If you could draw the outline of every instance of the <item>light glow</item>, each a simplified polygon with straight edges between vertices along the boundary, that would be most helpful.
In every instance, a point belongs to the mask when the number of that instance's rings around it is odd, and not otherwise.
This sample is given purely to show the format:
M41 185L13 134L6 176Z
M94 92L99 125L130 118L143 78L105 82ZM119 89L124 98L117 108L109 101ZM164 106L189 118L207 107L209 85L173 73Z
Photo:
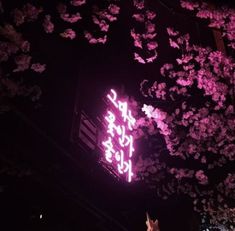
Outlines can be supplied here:
M105 159L108 163L112 164L115 169L117 169L118 173L122 175L125 175L128 182L131 182L133 174L132 169L132 162L131 158L133 154L134 150L133 141L133 137L130 132L132 131L136 121L132 115L131 111L128 107L128 102L118 100L117 94L115 90L111 89L110 94L107 95L108 100L111 104L109 109L105 117L105 121L107 122L107 129L106 140L102 142L105 149Z

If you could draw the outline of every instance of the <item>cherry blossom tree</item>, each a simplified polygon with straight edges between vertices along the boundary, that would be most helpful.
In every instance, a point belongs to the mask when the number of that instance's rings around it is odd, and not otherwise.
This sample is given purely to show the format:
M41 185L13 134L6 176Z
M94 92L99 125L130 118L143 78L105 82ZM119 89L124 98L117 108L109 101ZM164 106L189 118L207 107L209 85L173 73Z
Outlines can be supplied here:
M229 227L235 222L234 200L235 196L235 175L234 171L235 149L235 120L234 103L235 63L234 59L221 52L208 47L204 47L191 43L189 34L183 34L175 28L165 25L169 40L169 46L179 52L175 62L165 63L160 70L161 76L164 81L157 79L153 82L147 79L143 80L140 85L140 91L143 96L143 103L134 106L137 116L137 121L134 133L136 141L140 143L147 139L148 145L140 156L135 166L136 180L143 180L152 188L156 190L158 197L166 199L173 195L183 194L192 199L195 211L208 216L211 223L218 224L223 223ZM109 30L119 18L121 9L121 0L99 1L89 5L86 0L72 0L70 1L62 1L55 5L56 13L51 11L46 5L35 5L31 3L24 3L21 7L13 8L10 12L4 10L5 1L0 2L0 14L4 22L0 27L0 99L20 96L29 97L34 101L39 99L41 92L40 87L32 81L28 84L25 77L26 73L43 74L46 70L47 64L42 60L37 60L36 55L31 51L32 43L26 40L22 29L29 24L37 23L41 24L40 30L47 36L54 34L58 35L58 39L77 41L81 38L86 40L92 46L106 44L109 39ZM132 0L133 9L131 17L133 23L130 28L130 36L133 42L133 54L130 54L134 61L146 65L158 61L157 9L151 8L147 0ZM227 7L213 8L208 4L200 1L180 0L179 5L184 9L194 12L196 17L207 21L209 27L220 30L229 48L235 49L235 10ZM148 229L152 230L157 225L152 221L148 220Z
M140 157L136 166L137 178L144 180L152 187L156 188L158 196L165 199L175 194L185 194L192 198L195 211L209 214L213 223L234 223L234 172L230 172L235 159L235 131L234 94L235 64L233 60L222 53L208 48L204 48L190 43L189 35L181 36L179 32L168 28L169 42L174 49L179 49L181 54L174 64L170 63L163 65L160 72L168 80L161 83L155 82L151 85L147 79L141 83L141 91L144 97L152 99L152 104L144 104L142 110L145 115L137 120L136 139L144 138L148 140L154 148L150 149L152 153ZM164 137L164 144L160 145L156 140ZM162 101L162 107L153 106ZM216 180L215 174L222 174ZM163 150L165 145L168 150ZM172 107L167 107L168 103Z
M34 84L26 84L24 77L21 73L27 71L32 71L36 73L41 73L46 69L46 64L42 64L34 61L34 59L30 53L31 51L31 43L25 39L23 34L20 32L19 28L22 24L36 21L41 13L43 11L41 7L36 7L29 3L25 4L20 10L16 8L12 10L12 22L7 22L4 17L6 13L4 10L2 2L0 11L1 17L5 20L4 22L0 27L0 61L1 65L0 70L0 98L2 103L4 99L19 96L30 97L32 101L38 100L41 94L41 90L39 86Z
M144 115L137 120L136 139L147 139L151 146L149 151L141 156L136 164L137 179L145 181L151 187L156 189L159 197L166 199L175 194L185 194L193 200L194 210L209 217L211 223L217 225L221 224L226 225L229 230L233 230L234 218L234 189L235 131L234 94L235 72L235 61L221 52L207 47L202 47L191 43L189 34L182 35L171 28L166 28L169 36L169 45L180 52L174 63L167 63L163 65L160 71L166 81L151 83L146 79L141 82L140 91L144 97L151 99L152 104L144 104L142 108ZM192 10L200 4L185 1L181 1L182 7ZM232 46L232 40L229 40L228 46ZM163 138L163 144L158 143ZM207 12L211 12L208 7Z

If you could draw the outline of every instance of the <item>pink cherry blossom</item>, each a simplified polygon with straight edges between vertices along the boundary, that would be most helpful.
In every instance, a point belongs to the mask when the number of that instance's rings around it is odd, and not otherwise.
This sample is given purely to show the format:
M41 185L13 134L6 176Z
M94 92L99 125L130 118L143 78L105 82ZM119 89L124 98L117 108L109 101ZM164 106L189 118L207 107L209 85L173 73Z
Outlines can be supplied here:
M49 15L45 15L44 21L43 24L44 31L47 33L53 33L54 29L54 25L51 20L51 16Z
M158 46L158 44L155 40L155 38L157 34L155 30L155 24L151 21L156 17L156 13L154 11L145 9L144 2L145 1L139 1L133 0L134 6L136 9L136 13L134 13L132 17L134 18L136 22L141 23L145 26L145 31L137 32L138 31L134 28L131 29L131 37L133 38L135 47L140 49L147 54L140 55L138 51L134 53L134 59L143 64L150 63L157 59L158 55L156 50ZM144 4L140 6L139 5L139 4Z
M179 32L178 31L174 31L172 28L168 27L167 30L168 35L171 36L175 36L179 35Z
M25 40L23 41L22 42L20 45L20 49L23 50L21 51L26 53L30 51L30 43L28 41Z
M20 10L16 8L16 9L13 10L12 15L13 13L14 22L16 25L17 26L18 26L24 23L25 21L25 17L24 13Z
M225 146L220 152L221 154L226 156L230 161L234 161L235 159L235 144L229 144Z
M2 62L6 62L9 58L11 55L16 54L19 49L17 46L9 42L0 42L0 63Z
M196 2L195 4L193 1L189 1L185 0L187 1L183 0L180 0L180 3L182 7L189 10L193 10L199 6L200 5Z
M76 36L76 32L74 30L70 29L66 29L63 33L60 33L60 36L67 39L73 40Z
M155 39L155 38L157 34L158 33L146 33L142 34L143 39L148 40L148 39L151 40Z
M46 67L46 65L45 64L35 63L31 65L31 69L35 71L36 72L41 73L45 71Z
M31 22L37 20L39 16L43 11L42 7L37 7L29 3L23 5L22 9L15 8L12 12L13 20L16 26L19 26L26 22Z
M171 47L175 48L180 49L180 48L177 42L173 41L170 37L169 40L169 42Z
M134 59L138 61L140 63L145 64L146 63L144 59L137 53L134 53Z
M36 21L34 20L38 19L39 14L43 12L43 8L42 7L38 7L38 8L35 6L29 3L28 3L24 5L22 9L24 15L26 20L30 22L31 21Z
M168 171L172 174L174 174L176 179L189 178L193 178L194 174L194 170L186 169L180 169L172 168Z
M158 47L158 43L156 41L152 41L148 43L147 42L147 46L148 50L154 50Z
M196 2L186 1L181 1L181 6L186 9L191 10L197 10L196 16L203 19L209 19L209 23L208 26L214 28L222 30L223 34L223 36L227 38L229 42L228 46L232 47L232 49L234 49L235 35L235 19L234 14L235 10L233 9L229 9L226 7L212 9L209 4Z
M148 10L146 12L146 16L148 20L152 20L156 17L156 13L152 11Z
M93 22L99 26L101 31L107 32L109 29L109 24L104 20L100 20L95 16L93 14L92 20L93 18Z
M13 72L19 72L24 71L28 69L29 69L31 60L32 57L28 55L24 54L22 54L15 57L15 62L17 66L18 67L14 69Z
M64 13L59 16L65 21L71 23L75 23L80 20L82 19L82 18L79 12L78 12L74 14L72 14Z
M143 9L144 7L144 0L133 0L134 6L139 10Z
M86 2L86 0L72 0L70 1L71 5L76 6L80 6L85 4Z
M139 14L134 14L132 17L138 22L144 22L145 19L144 14L138 13Z
M108 7L109 12L114 15L118 15L120 11L120 7L114 4L110 4Z
M155 59L156 61L156 59L158 56L157 52L155 51L157 50L154 50L154 54L153 55L146 58L147 63L152 63Z
M95 14L99 16L100 19L105 19L111 22L113 22L117 20L117 17L113 15L107 10L103 10L99 11L95 11Z
M198 180L200 184L205 185L208 183L208 178L205 174L203 170L198 170L195 174L196 179Z
M165 64L161 67L160 72L162 76L166 76L166 72L169 70L173 69L173 65L168 63Z
M234 190L235 188L235 174L232 174L230 172L224 181L226 188L227 186L229 190L230 189Z
M147 33L151 33L155 32L155 24L151 23L152 22L147 22L146 25Z
M103 44L107 42L107 35L106 35L103 37L97 38L93 37L93 36L90 32L86 31L84 33L85 37L88 41L90 44L96 44L101 43Z

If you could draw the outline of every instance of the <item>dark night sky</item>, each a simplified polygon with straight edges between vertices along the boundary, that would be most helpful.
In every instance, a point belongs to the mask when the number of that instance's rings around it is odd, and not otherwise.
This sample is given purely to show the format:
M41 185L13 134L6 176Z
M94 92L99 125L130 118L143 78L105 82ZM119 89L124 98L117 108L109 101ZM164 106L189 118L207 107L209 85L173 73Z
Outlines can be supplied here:
M139 92L139 84L142 79L159 79L159 67L166 62L172 62L177 53L167 45L168 41L165 27L174 27L184 33L189 33L193 41L203 45L214 45L211 31L207 30L204 23L194 19L188 13L176 8L172 12L158 1L152 1L157 13L157 38L159 45L159 56L156 62L152 64L142 65L135 62L132 57L133 49L132 40L129 35L131 24L131 14L132 10L130 1L122 1L121 14L119 20L112 25L109 35L109 42L105 45L91 46L80 36L73 41L66 41L55 34L49 35L43 33L39 25L29 25L25 32L32 44L33 51L47 66L46 72L38 77L42 91L42 96L37 107L26 102L17 102L18 114L10 113L6 115L1 115L1 126L5 133L1 138L3 147L6 153L15 153L12 158L8 156L9 160L17 166L22 163L31 167L34 171L33 176L19 179L12 177L1 179L2 185L8 185L2 193L0 204L4 203L0 213L4 215L7 226L14 219L20 230L63 230L91 230L84 227L84 223L75 216L81 217L84 222L93 222L89 220L90 214L81 209L75 195L77 191L93 204L117 219L131 231L145 230L145 211L149 210L151 215L156 216L160 219L162 230L189 230L187 226L191 211L190 204L183 198L174 198L166 203L155 199L155 195L140 185L129 185L118 183L111 177L100 171L93 160L87 174L83 172L82 153L72 150L69 141L73 115L74 105L81 103L91 117L95 117L101 114L103 93L112 86L119 88L124 84L126 92L139 100L143 100ZM178 1L161 1L175 8ZM47 217L41 221L36 218L41 211ZM54 1L43 1L43 4L53 8ZM64 27L59 24L57 31ZM57 185L64 185L63 190ZM90 163L86 160L84 164Z

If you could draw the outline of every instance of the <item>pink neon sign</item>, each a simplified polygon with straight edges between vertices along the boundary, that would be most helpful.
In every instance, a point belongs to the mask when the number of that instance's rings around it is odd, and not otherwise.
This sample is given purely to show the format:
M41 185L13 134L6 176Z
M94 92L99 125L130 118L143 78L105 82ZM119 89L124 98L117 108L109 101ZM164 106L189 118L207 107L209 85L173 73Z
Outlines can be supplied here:
M107 95L107 98L110 103L110 107L106 114L105 119L107 126L107 133L106 140L102 142L105 149L105 159L108 163L112 164L114 168L118 170L119 174L125 175L128 182L131 182L133 174L132 169L132 162L131 158L133 154L134 150L133 143L133 135L132 137L131 132L136 121L132 115L131 111L128 107L128 102L118 100L117 94L115 90L111 89L110 94Z

